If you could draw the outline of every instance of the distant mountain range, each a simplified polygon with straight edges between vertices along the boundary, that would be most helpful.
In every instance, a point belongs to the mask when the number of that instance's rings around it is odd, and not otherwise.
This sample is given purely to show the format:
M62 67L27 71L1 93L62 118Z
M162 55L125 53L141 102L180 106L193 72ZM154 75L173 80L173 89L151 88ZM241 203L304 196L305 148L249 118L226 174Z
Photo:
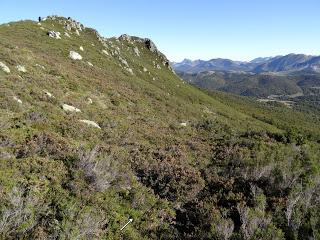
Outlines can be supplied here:
M307 70L313 71L320 72L320 56L313 56L301 54L288 54L290 55L282 56L271 57L261 58L257 58L249 62L235 61L228 59L220 59L222 58L208 60L208 61L201 60L197 60L193 61L186 59L179 63L173 62L172 65L177 72L192 73L197 73L207 71L237 71L258 73L267 72L285 72Z
M320 56L312 56L300 54L288 54L290 55L262 58L257 58L249 62L234 61L227 59L214 59L207 61L199 60L193 61L186 59L180 63L172 63L172 65L178 75L187 82L204 89L213 90L219 90L245 96L253 96L262 98L274 95L283 96L306 96L320 96Z

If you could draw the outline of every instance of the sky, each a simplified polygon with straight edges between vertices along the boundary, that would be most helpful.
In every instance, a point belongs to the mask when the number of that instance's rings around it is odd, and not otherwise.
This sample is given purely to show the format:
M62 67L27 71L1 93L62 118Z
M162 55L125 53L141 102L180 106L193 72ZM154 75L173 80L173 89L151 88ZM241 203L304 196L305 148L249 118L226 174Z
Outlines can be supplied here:
M227 58L235 60L248 61L258 57L264 57L289 54L290 53L301 53L313 55L320 55L320 0L88 0L1 0L0 24L25 19L32 19L36 20L39 16L56 15L74 18L85 25L97 29L104 37L118 36L124 33L137 36L151 38L160 50L172 61L180 61L185 58L206 60L216 58Z

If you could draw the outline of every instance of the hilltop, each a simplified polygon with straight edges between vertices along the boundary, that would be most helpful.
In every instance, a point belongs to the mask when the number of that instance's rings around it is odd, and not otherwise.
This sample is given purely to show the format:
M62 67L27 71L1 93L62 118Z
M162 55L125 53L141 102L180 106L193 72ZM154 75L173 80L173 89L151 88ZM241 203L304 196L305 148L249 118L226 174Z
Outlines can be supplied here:
M319 180L320 120L314 112L308 112L287 108L275 103L271 105L224 93L203 91L182 81L172 69L168 60L150 39L126 35L108 38L101 36L97 31L69 18L53 16L42 19L40 23L30 20L8 23L0 26L0 227L0 237L5 239L303 239L320 236Z

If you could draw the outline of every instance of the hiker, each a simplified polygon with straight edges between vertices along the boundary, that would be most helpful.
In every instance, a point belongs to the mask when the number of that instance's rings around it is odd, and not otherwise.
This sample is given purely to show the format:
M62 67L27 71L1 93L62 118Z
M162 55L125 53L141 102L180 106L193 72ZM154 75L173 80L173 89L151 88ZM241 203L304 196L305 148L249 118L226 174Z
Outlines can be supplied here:
M41 22L42 19L39 15L38 21Z

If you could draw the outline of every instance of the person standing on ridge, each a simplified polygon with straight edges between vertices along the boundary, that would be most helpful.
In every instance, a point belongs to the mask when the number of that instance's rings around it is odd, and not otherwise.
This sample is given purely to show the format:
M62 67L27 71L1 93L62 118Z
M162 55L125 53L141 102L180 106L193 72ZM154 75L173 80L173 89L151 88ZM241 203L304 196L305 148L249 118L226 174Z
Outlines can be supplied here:
M41 22L41 20L42 20L40 16L39 15L38 21Z

